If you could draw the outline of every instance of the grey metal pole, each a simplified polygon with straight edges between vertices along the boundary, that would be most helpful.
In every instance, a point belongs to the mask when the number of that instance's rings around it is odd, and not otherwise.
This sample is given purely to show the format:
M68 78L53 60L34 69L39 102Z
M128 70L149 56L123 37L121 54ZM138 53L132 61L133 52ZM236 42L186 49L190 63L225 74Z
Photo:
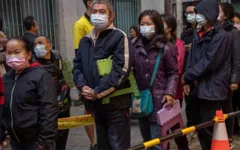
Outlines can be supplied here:
M176 0L176 5L177 19L177 37L179 38L180 37L183 30L183 8L182 10L183 7L182 0Z

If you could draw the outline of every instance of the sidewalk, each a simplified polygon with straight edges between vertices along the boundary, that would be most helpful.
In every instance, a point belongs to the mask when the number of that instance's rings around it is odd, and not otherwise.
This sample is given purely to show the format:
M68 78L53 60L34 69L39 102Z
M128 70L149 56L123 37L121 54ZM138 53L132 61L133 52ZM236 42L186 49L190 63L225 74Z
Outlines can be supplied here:
M89 150L90 144L84 129L85 128L81 127L79 128L75 128L70 130L69 138L68 140L67 149L65 150ZM131 140L132 146L134 145L141 144L142 140L139 129L137 120L132 120L131 126L132 125L131 131L131 135L132 139ZM84 110L83 106L75 107L73 106L71 109L71 116L75 116L82 115ZM190 147L191 150L201 150L201 148L197 139L196 139L189 143ZM239 150L240 148L240 137L235 137L236 148L233 150ZM177 148L174 141L171 141L171 150L177 150ZM9 146L3 149L4 150L10 150L10 148Z

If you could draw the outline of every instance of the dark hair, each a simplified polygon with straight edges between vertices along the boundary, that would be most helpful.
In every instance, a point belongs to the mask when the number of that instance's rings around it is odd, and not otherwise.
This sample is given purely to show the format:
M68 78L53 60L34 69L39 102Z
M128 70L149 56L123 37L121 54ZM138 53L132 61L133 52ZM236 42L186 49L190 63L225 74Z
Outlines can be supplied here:
M201 1L195 1L190 3L186 6L189 7L193 6L196 7L199 3Z
M146 10L140 14L139 19L139 26L141 23L141 21L144 16L149 16L152 20L153 22L156 26L155 32L156 36L160 37L161 42L165 43L167 42L167 38L165 33L164 28L163 22L161 16L158 11L154 10Z
M86 8L87 8L87 2L92 0L82 0Z
M234 17L238 17L240 20L240 13L236 12L234 13Z
M1 18L0 19L0 31L4 30L3 29L3 22Z
M25 37L19 36L21 37L14 37L8 40L7 43L7 44L11 41L17 41L21 43L23 47L23 48L27 50L27 52L31 52L31 49L28 43L24 38Z
M140 35L140 33L138 27L134 26L133 26L129 28L131 29L129 30L133 29L136 33L137 37L141 36Z
M221 3L219 4L223 11L224 12L224 16L228 18L225 20L230 20L234 18L234 15L235 11L233 6L229 3L225 2L226 3Z
M173 15L169 14L162 14L161 16L162 18L166 23L169 29L170 27L171 29L171 38L168 40L172 43L175 44L176 40L176 33L177 23L176 19Z
M35 20L33 16L27 16L23 21L24 26L27 31L30 30L32 30L30 29L36 25L35 23Z

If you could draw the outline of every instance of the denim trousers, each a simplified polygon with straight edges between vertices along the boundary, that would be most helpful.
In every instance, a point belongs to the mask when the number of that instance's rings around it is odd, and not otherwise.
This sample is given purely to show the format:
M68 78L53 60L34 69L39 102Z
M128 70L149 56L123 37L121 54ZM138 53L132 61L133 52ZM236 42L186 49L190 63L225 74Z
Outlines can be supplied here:
M97 112L94 114L95 118L96 131L97 135L97 139L98 149L101 150L125 150L129 148L130 148L130 142L131 144L130 138L131 134L130 129L130 124L129 109L120 109L118 110L111 110L107 111Z
M148 141L155 138L159 138L161 137L160 132L160 128L157 123L154 123L150 122L148 115L147 117L140 118L138 121L139 121L139 125L141 134L143 138L144 142ZM148 148L148 150L159 150L161 149L160 145L158 145L151 148Z

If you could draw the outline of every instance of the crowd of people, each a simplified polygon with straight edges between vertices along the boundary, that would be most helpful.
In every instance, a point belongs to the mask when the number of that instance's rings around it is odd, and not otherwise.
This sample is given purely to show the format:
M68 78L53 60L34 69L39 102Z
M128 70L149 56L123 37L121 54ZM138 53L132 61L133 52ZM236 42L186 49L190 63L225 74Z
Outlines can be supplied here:
M185 15L187 23L180 39L176 36L177 23L176 18L170 14L161 14L155 10L145 10L139 16L138 25L130 27L130 36L114 26L114 10L109 0L83 0L87 11L73 26L73 33L75 56L73 63L73 80L75 84L74 90L80 90L80 101L84 102L85 110L84 114L92 114L95 119L95 125L86 126L85 128L90 141L90 150L125 150L131 147L131 107L133 100L132 93L122 93L117 95L113 94L129 86L130 74L134 75L138 89L141 94L147 91L151 97L152 109L150 113L146 113L137 118L143 141L148 141L152 139L161 137L161 128L157 121L157 112L166 105L172 107L179 100L181 107L184 100L186 105L187 126L193 126L211 120L215 115L216 110L222 109L224 113L228 113L239 110L240 104L240 92L239 88L240 76L240 41L240 14L236 12L230 3L220 3L216 0L203 0L199 2L194 2L188 5ZM11 149L16 150L65 150L68 138L69 130L57 130L57 119L69 117L71 104L70 89L63 75L62 60L60 54L52 52L53 46L50 39L45 36L38 36L39 27L34 17L28 16L23 21L26 32L22 37L14 37L10 39L1 31L4 22L0 21L0 149L5 144L4 140L9 134ZM210 150L213 133L213 128L209 127L200 130L189 137L197 136L203 150ZM233 118L226 121L228 136L231 149L234 148L233 134L239 133L239 120ZM174 139L179 150L189 150L188 139L187 135ZM100 64L102 60L111 60L111 66L106 66L103 70ZM159 144L148 150L165 150ZM170 129L174 131L181 128L179 123Z

